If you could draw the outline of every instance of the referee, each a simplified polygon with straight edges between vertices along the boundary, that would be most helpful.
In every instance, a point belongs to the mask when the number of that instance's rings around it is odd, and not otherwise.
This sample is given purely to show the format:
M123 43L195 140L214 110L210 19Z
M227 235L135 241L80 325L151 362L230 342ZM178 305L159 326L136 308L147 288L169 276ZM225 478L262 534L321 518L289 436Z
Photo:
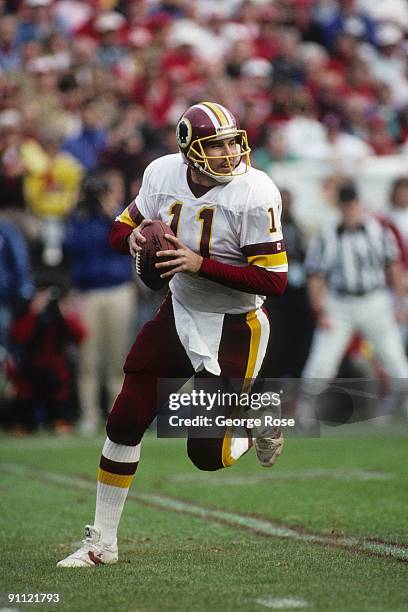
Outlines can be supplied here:
M310 247L306 260L306 268L308 275L308 289L311 306L316 316L317 324L308 358L302 373L301 398L313 395L321 391L315 379L323 379L328 383L336 374L344 354L354 334L359 331L372 345L376 354L389 378L408 379L408 363L397 325L406 315L404 307L405 285L400 251L392 232L363 208L354 185L346 184L339 188L337 196L341 219L339 223L324 227ZM311 417L310 410L301 399L299 408L301 415ZM395 312L387 286L387 280L396 297L396 308Z

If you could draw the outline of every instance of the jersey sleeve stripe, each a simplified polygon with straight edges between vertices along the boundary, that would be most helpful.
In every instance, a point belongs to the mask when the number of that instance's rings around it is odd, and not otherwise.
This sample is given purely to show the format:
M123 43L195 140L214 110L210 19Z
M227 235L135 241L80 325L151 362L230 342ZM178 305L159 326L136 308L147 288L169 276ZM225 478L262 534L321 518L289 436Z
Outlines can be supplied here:
M275 272L279 272L286 273L288 272L288 265L287 263L279 266L276 266L265 268L267 271Z
M134 228L138 226L142 222L144 218L136 206L135 202L133 202L118 216L117 216L115 220L126 224Z
M267 255L256 255L247 257L249 264L258 266L266 268L272 268L276 266L281 266L287 264L287 258L286 251Z
M283 240L278 240L280 241L269 242L247 245L241 248L242 253L248 258L252 256L258 255L262 255L277 254L285 251L285 245Z
M140 225L140 224L144 219L144 217L140 212L134 200L128 207L129 214L131 219L136 223L136 226Z

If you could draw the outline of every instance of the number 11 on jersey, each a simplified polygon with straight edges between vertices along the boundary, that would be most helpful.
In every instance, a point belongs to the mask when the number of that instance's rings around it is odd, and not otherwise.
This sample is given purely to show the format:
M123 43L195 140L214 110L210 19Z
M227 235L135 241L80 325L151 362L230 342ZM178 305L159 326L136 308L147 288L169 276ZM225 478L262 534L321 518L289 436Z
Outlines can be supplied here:
M198 253L204 257L210 257L210 249L214 217L215 212L214 208L204 207L198 212L197 219L201 224L201 229L198 244ZM178 234L178 230L182 211L183 203L179 201L175 201L170 207L170 227L175 235L176 237Z
M171 205L170 210L170 215L171 219L170 226L175 236L177 236L179 223L181 214L182 206L183 206L182 202L176 201Z
M207 207L200 210L198 214L198 218L202 224L201 233L199 241L199 252L202 257L210 257L210 245L212 236L212 232L213 222L215 210Z

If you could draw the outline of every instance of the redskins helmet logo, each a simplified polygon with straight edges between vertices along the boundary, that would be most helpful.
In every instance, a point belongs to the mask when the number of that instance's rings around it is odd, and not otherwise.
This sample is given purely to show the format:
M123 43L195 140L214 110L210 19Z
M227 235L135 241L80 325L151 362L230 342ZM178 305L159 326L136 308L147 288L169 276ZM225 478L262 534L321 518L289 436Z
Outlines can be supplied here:
M176 132L177 142L180 148L184 148L188 147L191 141L192 135L192 127L190 122L188 118L184 117L180 121L177 126Z

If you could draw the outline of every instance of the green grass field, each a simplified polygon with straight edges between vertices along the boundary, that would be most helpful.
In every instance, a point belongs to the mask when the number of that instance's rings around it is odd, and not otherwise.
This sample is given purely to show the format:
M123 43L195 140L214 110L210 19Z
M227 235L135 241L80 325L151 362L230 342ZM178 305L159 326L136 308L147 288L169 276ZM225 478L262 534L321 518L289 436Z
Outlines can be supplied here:
M36 609L119 611L209 611L216 610L260 611L270 609L309 609L319 611L406 611L408 607L408 528L407 437L375 435L313 439L290 439L278 464L271 471L260 468L252 451L231 469L211 474L197 471L187 460L184 440L157 440L153 434L146 437L142 451L142 459L120 527L120 561L116 566L84 569L56 569L55 562L72 551L81 538L84 524L92 521L94 509L94 480L103 438L87 439L76 437L60 439L44 435L21 439L1 438L1 540L2 560L0 609L23 610L34 606L8 602L7 593L61 593L62 604L37 604Z

